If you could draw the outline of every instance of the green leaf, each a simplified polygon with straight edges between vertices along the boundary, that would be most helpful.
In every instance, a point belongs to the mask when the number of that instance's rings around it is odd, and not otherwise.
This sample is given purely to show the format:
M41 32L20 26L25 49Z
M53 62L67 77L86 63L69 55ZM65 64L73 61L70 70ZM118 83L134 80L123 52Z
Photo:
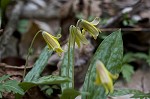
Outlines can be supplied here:
M71 81L70 80L70 79L66 77L57 76L49 75L50 76L46 76L42 77L35 81L29 82L21 82L19 85L25 92L31 88L35 86L41 85L54 84L59 84L67 82ZM23 95L16 94L16 99L20 99L22 96Z
M47 63L47 62L53 51L48 49L47 45L42 51L42 52L39 57L35 64L34 65L32 69L33 70L29 70L31 71L25 76L24 81L25 82L36 81L40 76L40 75L44 69Z
M3 83L1 82L9 78L11 76L7 75L2 75L4 76L0 77L0 83Z
M73 67L73 58L72 60L73 54L72 55L73 51L73 50L74 49L70 48L70 57L69 55L70 59L68 59L68 55L67 51L64 55L63 60L61 66L61 76L63 76L67 77L71 79L71 82L66 82L68 83L61 84L61 87L62 91L67 88L72 88L73 87L72 83L74 78L72 77Z
M134 53L129 52L125 54L123 58L123 62L124 64L127 63L135 61L137 59L134 57Z
M44 86L40 86L40 89L43 91L48 89L51 88L51 87L47 85L42 85Z
M121 31L119 30L115 32L114 32L105 38L99 46L91 61L91 62L86 75L85 80L83 87L83 92L88 92L91 94L88 96L82 95L82 99L106 99L107 96L106 95L103 87L97 86L94 84L96 75L96 70L95 66L96 60L100 60L104 63L106 67L111 73L115 74L120 72L121 70L122 61L123 55L123 46L122 42Z
M123 20L123 25L125 26L129 25L128 21L127 20Z
M133 66L128 64L125 64L123 65L121 71L122 69L121 73L122 72L123 77L128 83L131 79L131 77L134 72L134 70Z
M23 88L22 90L18 85L20 83L15 80L9 80L7 81L2 85L5 90L9 92L13 91L14 93L18 93L22 95L24 94Z
M52 88L48 88L46 91L46 94L50 96L53 92L53 89Z
M44 76L40 78L36 81L34 81L32 82L39 85L43 84L41 85L46 84L59 84L63 83L68 82L71 80L67 77L58 76L50 75L48 76Z
M150 67L150 59L149 57L146 61Z
M136 94L143 93L141 91L132 89L115 89L113 93L111 94L109 94L109 96L114 97L121 96L129 94Z
M0 77L0 98L2 98L2 96L1 92L5 92L5 91L9 92L18 93L22 95L24 94L23 88L22 90L18 85L20 83L15 80L8 80L9 76L10 75L2 75L4 76Z
M138 90L130 89L117 89L113 92L115 93L110 94L111 97L123 96L124 95L133 94L133 96L129 98L135 98L133 99L137 98L144 99L149 99L150 97L150 93L144 93Z
M146 99L150 99L150 93L146 93L140 92L142 93L138 93L134 94L132 97L129 98L133 98L136 99L134 98Z
M79 92L74 89L68 88L70 89L64 89L62 94L60 98L61 99L75 99L79 94L80 96L80 92Z
M42 91L44 91L49 97L53 92L53 88L51 86L47 85L43 85L39 86L41 90Z
M146 60L148 57L149 56L144 53L135 53L134 56L136 58L142 59Z
M28 82L22 82L18 85L22 86L20 87L26 91L32 87L36 86L37 85L41 85L54 84L59 84L67 82L71 81L70 80L70 79L66 77L57 76L49 75L50 76L45 76L40 78L36 81Z
M30 25L31 27L29 20L25 19L20 19L22 20L19 20L18 24L17 29L21 34L22 32L22 34L27 32L29 28Z

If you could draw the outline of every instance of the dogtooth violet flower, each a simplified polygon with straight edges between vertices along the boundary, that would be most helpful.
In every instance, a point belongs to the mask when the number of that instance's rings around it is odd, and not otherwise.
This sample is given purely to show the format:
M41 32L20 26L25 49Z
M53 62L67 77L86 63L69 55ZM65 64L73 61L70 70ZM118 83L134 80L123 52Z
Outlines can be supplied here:
M70 37L71 41L70 39L71 42L70 42L72 46L74 42L73 41L74 38L76 43L77 43L78 47L80 47L80 43L86 44L90 43L89 42L81 32L79 28L74 26L75 25L71 25L69 29L70 33Z
M95 84L98 85L102 85L105 89L105 93L108 94L109 92L112 93L114 89L113 84L113 79L117 79L119 75L114 75L109 72L101 61L97 60L96 63L96 79Z
M51 49L57 52L59 56L60 54L61 56L62 51L63 52L62 48L61 48L59 43L58 40L60 37L55 37L47 32L45 31L42 32L43 37L47 44L49 48L50 49Z
M97 37L101 31L97 28L94 26L97 25L100 21L100 20L97 16L92 22L88 22L88 21L81 19L82 20L78 20L77 25L78 26L84 29L82 30L85 31L86 31L90 33L94 38L95 39L97 39Z

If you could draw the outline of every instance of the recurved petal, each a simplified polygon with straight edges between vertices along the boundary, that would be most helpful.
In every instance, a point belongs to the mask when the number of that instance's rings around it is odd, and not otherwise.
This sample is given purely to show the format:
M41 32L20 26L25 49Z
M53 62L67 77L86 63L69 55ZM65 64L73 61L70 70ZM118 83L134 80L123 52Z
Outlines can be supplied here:
M110 73L109 71L109 73L110 77L115 80L119 77L119 74L115 74L115 75Z
M97 17L91 22L90 23L94 25L98 25L100 21L100 19L101 18Z
M69 38L70 40L70 44L73 45L75 39L76 44L77 42L78 47L80 47L80 43L87 44L89 43L85 36L85 35L82 34L79 28L76 27L72 25L70 27L70 38Z
M79 41L80 39L80 42L84 44L88 44L90 42L86 39L85 34L84 36L78 28L76 28L76 32L77 30L76 35L76 39L77 37Z

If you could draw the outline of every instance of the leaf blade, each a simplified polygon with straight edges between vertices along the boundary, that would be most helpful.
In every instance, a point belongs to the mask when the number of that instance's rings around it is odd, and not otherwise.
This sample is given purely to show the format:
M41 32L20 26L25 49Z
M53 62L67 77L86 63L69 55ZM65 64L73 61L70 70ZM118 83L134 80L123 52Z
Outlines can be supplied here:
M112 97L123 96L123 95L132 94L137 94L141 93L141 91L132 89L129 89L125 88L127 89L124 88L122 89L115 89L113 93L109 95Z
M24 91L25 92L31 88L35 86L41 85L54 84L59 84L63 83L68 82L71 80L66 77L57 76L49 75L50 76L46 76L42 77L35 81L25 82L21 82L19 85ZM22 95L18 94L16 94L16 99L18 99L22 98Z
M63 91L63 92L60 98L61 99L75 99L79 94L80 96L80 92L79 92L74 89L69 88L64 90Z
M134 70L132 66L133 65L125 64L122 66L122 74L124 79L128 82L131 80L131 77L134 72Z
M82 99L105 99L106 97L104 90L102 87L97 87L95 84L94 86L94 82L96 75L95 70L96 72L95 66L95 62L97 59L102 61L105 65L108 70L112 73L115 74L120 72L121 68L123 53L123 47L121 35L121 31L119 30L115 32L114 32L105 38L99 46L92 59L88 70L86 75L85 80L83 87L83 92L89 92L91 95L88 96L82 95Z
M39 57L38 59L31 70L30 71L25 77L24 80L26 82L34 81L38 79L39 78L41 73L44 69L47 63L47 62L53 51L48 49L48 46L46 46L42 51L42 52Z
M61 87L62 91L67 88L71 88L72 86L72 81L73 77L72 79L72 74L73 70L72 72L72 66L70 66L74 64L68 65L68 55L67 51L64 55L64 56L61 66L61 76L63 76L67 77L71 79L71 82L66 83L62 84L61 83ZM71 62L74 60L70 60ZM71 52L70 51L70 53L71 53Z
M18 93L22 95L24 94L23 88L22 90L18 85L20 83L15 80L9 80L7 81L2 85L4 89L10 92L11 91L15 92L13 93Z

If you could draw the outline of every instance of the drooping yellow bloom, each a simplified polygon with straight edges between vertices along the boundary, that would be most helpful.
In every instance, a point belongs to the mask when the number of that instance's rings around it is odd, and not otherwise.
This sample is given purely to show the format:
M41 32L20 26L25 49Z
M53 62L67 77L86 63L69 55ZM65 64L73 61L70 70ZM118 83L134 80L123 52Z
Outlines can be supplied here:
M112 93L114 89L113 84L113 79L117 79L119 75L114 75L109 72L101 61L97 60L96 63L96 74L97 72L95 84L98 85L102 85L105 89L105 93L108 94L109 92Z
M78 47L80 47L80 43L87 44L88 42L88 40L84 37L86 36L82 34L79 28L72 25L70 27L70 33L71 45L73 45L73 39L75 39L76 44L77 42Z
M94 38L95 40L101 31L97 28L94 26L97 25L100 21L100 20L97 16L92 22L88 22L88 21L82 19L77 22L77 26L78 25L83 28L83 29L91 34Z
M60 54L61 56L62 51L63 52L62 48L61 48L59 43L58 40L60 37L55 37L45 31L42 32L43 37L47 44L49 48L50 49L51 49L57 52L59 56Z

